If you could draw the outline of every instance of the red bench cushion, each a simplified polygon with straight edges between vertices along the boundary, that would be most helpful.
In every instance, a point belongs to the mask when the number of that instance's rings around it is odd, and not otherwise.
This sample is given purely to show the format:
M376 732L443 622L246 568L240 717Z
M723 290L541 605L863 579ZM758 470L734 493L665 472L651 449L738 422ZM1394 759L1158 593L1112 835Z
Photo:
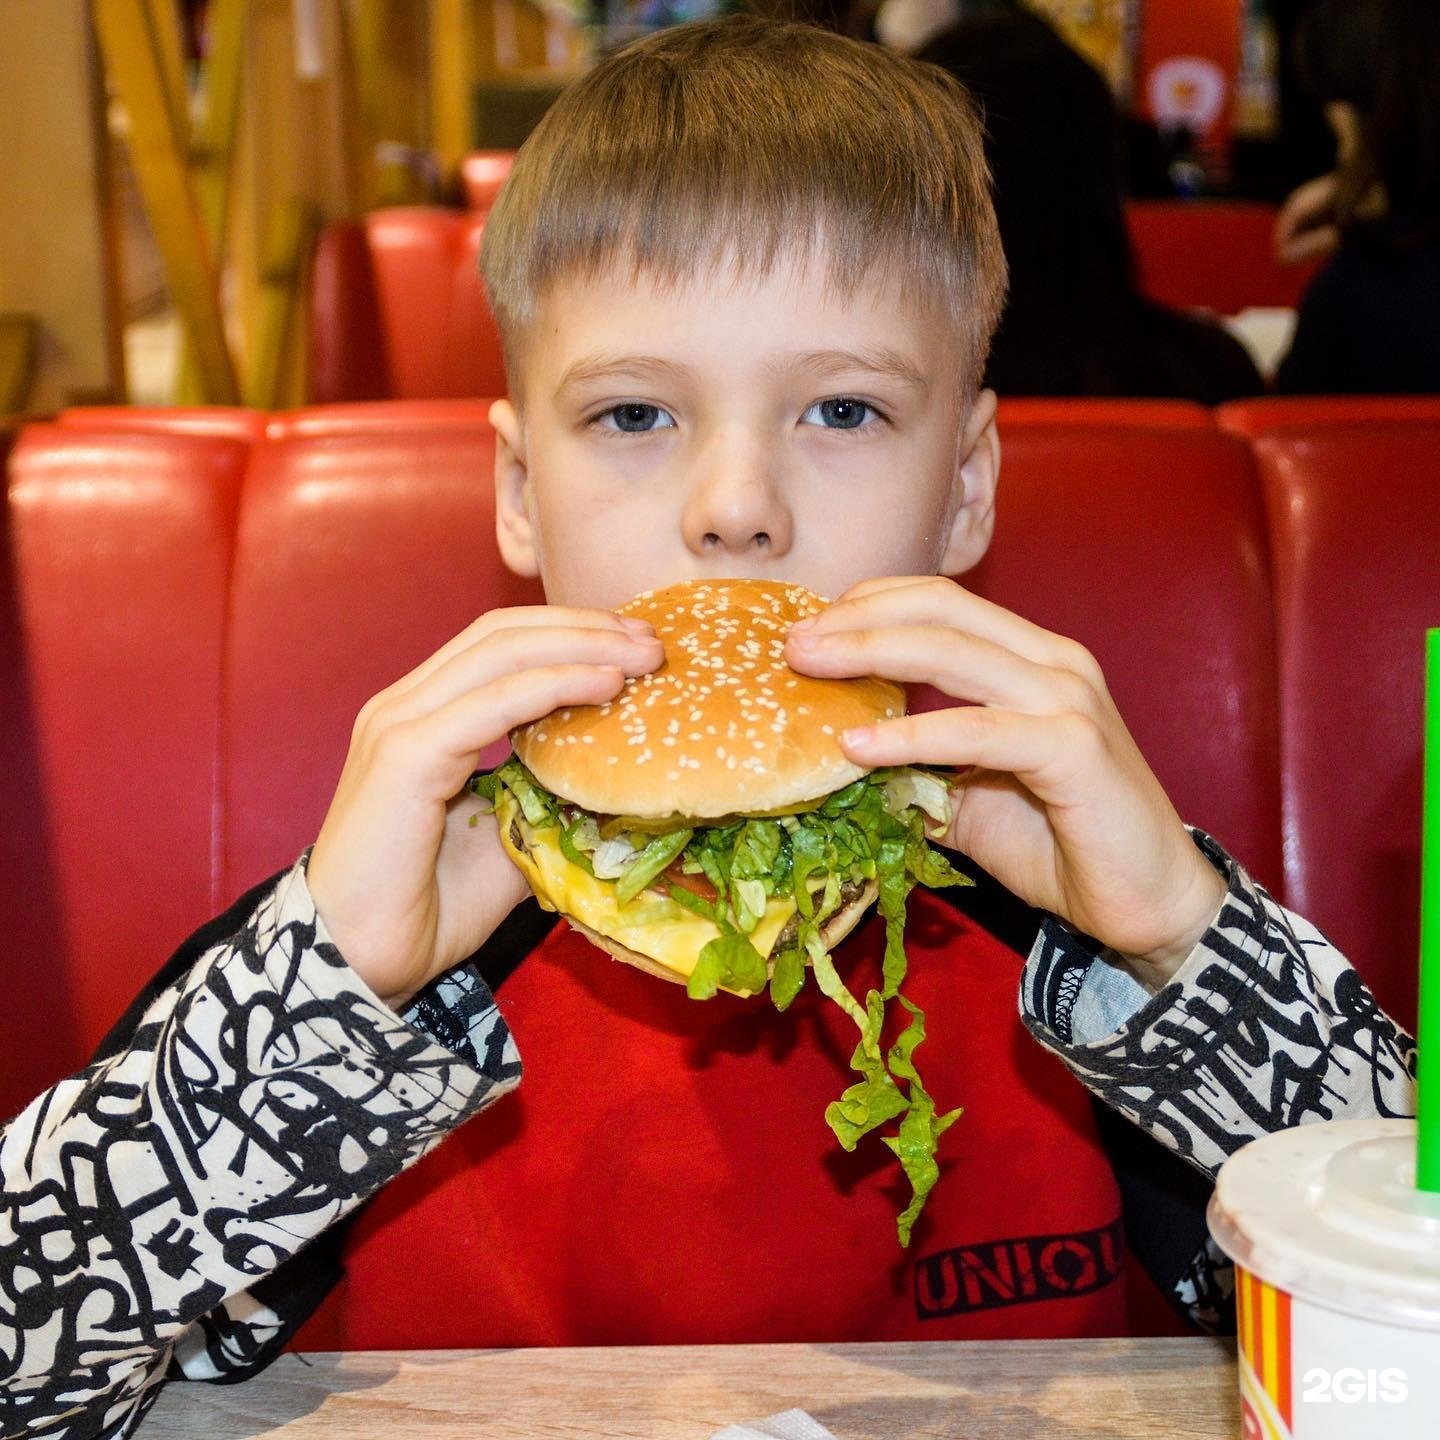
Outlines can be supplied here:
M1388 1011L1413 1024L1416 994L1424 631L1440 621L1440 423L1338 425L1307 433L1283 432L1260 439L1257 449L1274 536L1284 791L1286 894L1292 906L1317 923L1356 964Z
M61 1075L78 1067L176 943L217 909L221 897L212 885L222 632L236 506L248 449L238 440L191 435L97 435L52 424L25 429L9 459L9 542L0 558L5 596L0 611L0 742L6 757L5 823L0 828L0 934L3 938L5 1001L0 1010L0 1115L7 1115Z
M997 532L991 553L965 583L1027 618L1085 644L1099 659L1122 715L1184 819L1212 831L1266 883L1277 884L1281 873L1278 840L1279 790L1270 595L1263 516L1250 455L1242 443L1212 431L1186 428L1129 430L1055 426L1004 431Z
M542 601L538 583L517 580L499 562L493 527L493 431L464 420L371 432L303 434L272 440L257 453L240 523L226 668L229 727L223 777L224 893L234 894L290 860L315 837L342 766L356 714L367 699L406 673L488 608Z

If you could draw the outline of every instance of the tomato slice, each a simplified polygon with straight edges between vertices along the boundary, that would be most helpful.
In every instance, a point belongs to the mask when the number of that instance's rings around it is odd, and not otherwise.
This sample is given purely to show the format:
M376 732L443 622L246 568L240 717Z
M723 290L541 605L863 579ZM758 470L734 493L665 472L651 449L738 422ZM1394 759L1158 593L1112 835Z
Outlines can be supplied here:
M702 873L687 874L682 867L683 861L677 860L660 876L654 887L661 893L666 893L666 886L671 884L689 891L708 903L714 903L718 898L718 892L706 876Z

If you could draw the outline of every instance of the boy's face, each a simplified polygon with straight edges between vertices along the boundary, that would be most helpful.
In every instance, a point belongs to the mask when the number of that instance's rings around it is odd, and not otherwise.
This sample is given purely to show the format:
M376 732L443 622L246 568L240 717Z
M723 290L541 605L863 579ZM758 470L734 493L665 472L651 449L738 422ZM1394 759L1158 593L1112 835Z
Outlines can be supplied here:
M641 591L689 578L751 576L796 581L832 599L860 580L885 575L961 573L979 561L991 534L998 453L989 391L967 409L958 343L939 313L905 302L882 276L831 294L822 257L820 263L777 265L768 278L732 283L724 270L672 289L622 273L558 282L547 294L523 346L523 411L502 400L490 412L497 431L497 522L503 559L517 573L541 576L550 603L612 608Z

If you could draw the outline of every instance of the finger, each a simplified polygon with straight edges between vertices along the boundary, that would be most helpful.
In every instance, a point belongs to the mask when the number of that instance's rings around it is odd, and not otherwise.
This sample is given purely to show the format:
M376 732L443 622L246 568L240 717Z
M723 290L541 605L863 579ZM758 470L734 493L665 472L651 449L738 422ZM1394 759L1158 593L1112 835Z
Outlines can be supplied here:
M1277 248L1278 259L1287 264L1302 264L1313 260L1326 258L1340 247L1340 231L1335 225L1318 225L1287 237Z
M844 603L888 590L930 583L938 577L921 575L923 576L879 576L858 582L832 601L832 605Z
M844 630L927 624L951 627L1003 647L1035 663L1073 669L1088 675L1098 668L1079 644L1045 629L940 577L927 577L869 590L863 595L838 601L808 623L792 628L791 634L824 634Z
M609 631L618 634L649 634L654 632L648 622L628 617L624 618L604 610L542 605L496 609L481 615L423 662L415 667L391 687L392 691L406 691L421 683L455 656L489 636L501 632L553 627Z
M565 705L601 704L617 696L626 678L619 667L564 664L524 670L505 676L483 690L469 690L437 710L387 727L380 742L385 752L376 762L387 770L398 791L449 800L473 771L479 752L520 725L536 720Z
M853 762L868 767L915 764L955 767L969 766L1016 775L1042 801L1059 800L1068 781L1082 772L1092 773L1106 740L1098 725L1076 712L1041 716L976 706L905 717L841 732L842 749Z
M930 624L791 636L787 652L794 669L807 674L829 677L875 676L902 682L926 682L955 698L1034 713L1049 713L1069 708L1088 707L1093 701L1093 691L1073 672L1037 664L1003 646L961 630Z
M574 664L617 668L628 677L647 673L662 664L665 650L657 637L639 638L619 629L527 626L496 631L453 655L404 693L393 697L384 708L398 718L435 711L470 691L481 690L504 677L526 670Z

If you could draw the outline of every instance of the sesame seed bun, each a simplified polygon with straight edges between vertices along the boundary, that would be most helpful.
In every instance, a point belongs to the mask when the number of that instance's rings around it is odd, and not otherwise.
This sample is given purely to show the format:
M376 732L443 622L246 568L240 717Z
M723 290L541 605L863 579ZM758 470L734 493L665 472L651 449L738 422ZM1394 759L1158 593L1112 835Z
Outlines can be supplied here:
M906 698L900 686L879 679L824 679L801 675L784 663L784 645L791 624L822 611L826 602L803 587L771 580L693 580L644 594L620 607L618 613L650 620L664 647L665 659L657 671L631 679L613 702L566 709L516 730L511 738L517 756L548 791L590 812L650 818L681 816L699 819L763 812L809 802L843 787L868 772L845 758L838 739L843 730L904 714Z

